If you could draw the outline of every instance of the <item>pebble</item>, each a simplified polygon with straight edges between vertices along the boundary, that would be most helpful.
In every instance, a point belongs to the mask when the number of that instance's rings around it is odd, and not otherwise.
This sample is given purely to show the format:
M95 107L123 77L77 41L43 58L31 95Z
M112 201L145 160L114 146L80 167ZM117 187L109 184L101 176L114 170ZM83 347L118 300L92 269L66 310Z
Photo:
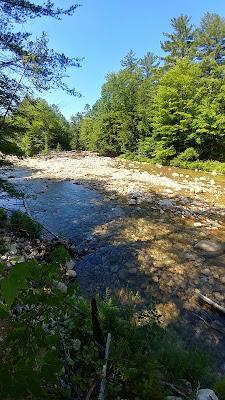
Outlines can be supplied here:
M208 255L216 256L221 255L223 254L224 250L223 246L216 242L212 240L201 240L194 246L195 248L200 250L204 253Z

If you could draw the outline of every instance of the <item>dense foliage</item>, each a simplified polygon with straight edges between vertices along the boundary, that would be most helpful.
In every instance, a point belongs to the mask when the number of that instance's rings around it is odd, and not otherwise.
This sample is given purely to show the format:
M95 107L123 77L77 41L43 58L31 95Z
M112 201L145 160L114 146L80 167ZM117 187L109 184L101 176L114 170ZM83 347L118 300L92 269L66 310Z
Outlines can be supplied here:
M50 106L46 101L39 99L34 99L27 96L20 104L13 116L7 118L7 122L10 129L16 133L17 143L22 153L31 156L40 152L47 154L51 149L66 150L70 149L70 127L64 116L60 112L56 106Z
M225 161L225 30L225 19L216 14L205 13L198 28L194 27L189 16L182 15L171 20L172 32L164 33L165 39L161 44L165 56L160 59L149 51L140 61L133 51L129 51L121 63L122 68L119 72L107 74L106 81L102 88L101 97L93 107L74 117L72 121L72 128L74 139L73 146L80 149L95 150L104 155L118 155L127 153L149 158L161 163L170 163L173 159L173 165L182 165L186 163L207 160Z
M6 153L18 153L20 149L16 145L16 140L11 140L17 133L8 126L5 118L7 114L15 110L18 104L25 95L33 93L37 91L42 92L50 89L59 88L71 94L76 94L75 90L67 86L64 80L66 69L72 67L79 67L81 60L76 58L68 58L65 54L61 54L56 52L48 46L48 39L45 33L35 39L30 32L24 31L24 26L23 24L35 18L48 17L60 19L65 15L72 15L79 5L73 5L67 9L55 8L54 3L49 0L41 4L25 0L0 0L0 51L1 49L0 61L0 150Z
M32 260L28 262L18 262L9 270L2 262L0 266L0 315L4 333L0 343L1 360L0 373L0 395L2 399L31 399L35 400L46 399L97 398L104 364L104 349L100 343L96 334L89 300L81 297L77 283L73 282L63 284L63 273L66 263L71 257L65 248L60 245L50 252L48 262L39 262ZM104 399L136 398L157 400L165 398L165 395L170 393L172 383L183 386L183 379L188 379L192 386L192 391L187 394L191 399L198 385L213 383L214 379L210 365L210 357L200 349L187 349L174 333L163 329L158 324L153 306L143 312L132 309L131 305L122 305L106 293L105 300L97 299L98 308L97 315L104 342L108 331L112 336L107 374L107 391ZM223 394L224 386L222 381L217 381L218 392ZM7 251L1 242L1 253Z

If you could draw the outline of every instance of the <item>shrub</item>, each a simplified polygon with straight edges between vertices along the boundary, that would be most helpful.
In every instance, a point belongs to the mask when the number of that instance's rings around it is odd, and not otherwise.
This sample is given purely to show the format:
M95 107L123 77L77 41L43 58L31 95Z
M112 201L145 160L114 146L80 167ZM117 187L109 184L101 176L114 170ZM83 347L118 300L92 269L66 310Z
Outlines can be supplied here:
M51 262L57 262L60 264L62 264L71 259L71 257L69 253L66 248L62 245L60 245L56 247L49 253L48 258L48 260Z
M197 151L192 147L190 147L188 148L177 156L176 159L182 161L195 161L199 159L199 155Z
M77 398L84 398L93 383L95 388L91 397L98 398L104 351L97 343L89 300L81 296L76 283L71 285L65 294L59 290L55 282L61 280L60 267L58 263L40 264L34 261L17 264L0 280L0 314L8 318L9 330L0 344L1 361L0 370L0 397L9 400L45 399L50 398L54 400ZM168 392L161 383L165 379L174 384L178 378L190 379L194 389L208 377L209 361L207 357L190 353L176 336L158 326L154 308L150 306L148 322L144 313L144 324L140 323L143 313L138 313L138 321L134 316L134 310L130 307L122 306L117 299L107 296L106 300L98 300L98 317L104 337L111 331L112 337L108 367L107 399L127 398L132 399L138 397L144 400L162 400Z
M32 238L39 238L41 233L41 229L42 229L40 224L32 219L27 215L18 211L14 211L16 212L13 212L11 217L10 220L10 225L12 229L17 231L21 234Z
M225 400L225 376L224 376L221 378L215 383L214 388L215 391L217 395L220 400Z
M19 191L17 191L17 190L12 184L5 180L1 178L0 179L0 188L1 188L5 191L12 197L16 197L18 198L23 196L23 193Z
M140 156L151 157L154 150L155 144L155 142L153 138L151 137L147 137L139 142L138 149L138 153Z
M5 244L4 240L2 239L0 239L0 255L3 255L6 251L7 250Z
M2 226L6 224L7 222L7 213L5 209L4 208L0 208L0 226Z

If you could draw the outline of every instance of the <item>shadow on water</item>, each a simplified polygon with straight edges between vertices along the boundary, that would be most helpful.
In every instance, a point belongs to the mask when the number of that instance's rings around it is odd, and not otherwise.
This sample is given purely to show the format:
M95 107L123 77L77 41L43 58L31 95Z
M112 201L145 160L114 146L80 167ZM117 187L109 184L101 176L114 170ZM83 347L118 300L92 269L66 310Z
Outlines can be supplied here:
M215 237L223 241L224 230L217 235L193 226L188 218L183 218L181 214L168 210L163 213L152 204L130 207L123 199L111 200L112 193L108 193L104 182L93 180L71 181L40 179L31 176L33 171L19 169L13 172L14 177L11 182L26 193L29 206L34 218L55 232L75 243L76 243L78 255L76 268L82 291L89 296L96 292L104 296L106 288L118 292L123 300L133 292L133 300L137 306L145 309L154 301L161 316L161 321L164 326L172 326L184 339L187 343L208 345L216 355L219 367L224 363L223 351L225 343L225 318L213 310L198 302L197 289L225 307L222 283L225 269L225 254L212 258L207 258L193 247L200 240ZM211 219L218 219L218 210L210 208L207 212ZM165 198L152 191L156 199ZM225 227L225 218L221 217L220 221ZM98 186L97 191L86 186Z

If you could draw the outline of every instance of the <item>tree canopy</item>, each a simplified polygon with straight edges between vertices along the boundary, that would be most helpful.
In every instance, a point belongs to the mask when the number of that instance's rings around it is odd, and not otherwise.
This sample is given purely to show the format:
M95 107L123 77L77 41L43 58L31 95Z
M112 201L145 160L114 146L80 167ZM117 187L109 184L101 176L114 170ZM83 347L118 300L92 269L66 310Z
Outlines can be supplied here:
M108 74L102 88L101 96L87 116L84 112L76 123L76 133L81 139L79 143L80 149L97 150L100 154L111 155L119 155L125 153L131 153L150 158L162 163L169 163L173 160L182 160L211 159L225 161L225 86L224 82L225 72L225 19L216 14L205 13L198 27L193 26L190 16L184 15L171 19L171 32L164 33L165 39L161 44L165 54L161 59L149 51L140 60L131 49L121 62L121 70Z

